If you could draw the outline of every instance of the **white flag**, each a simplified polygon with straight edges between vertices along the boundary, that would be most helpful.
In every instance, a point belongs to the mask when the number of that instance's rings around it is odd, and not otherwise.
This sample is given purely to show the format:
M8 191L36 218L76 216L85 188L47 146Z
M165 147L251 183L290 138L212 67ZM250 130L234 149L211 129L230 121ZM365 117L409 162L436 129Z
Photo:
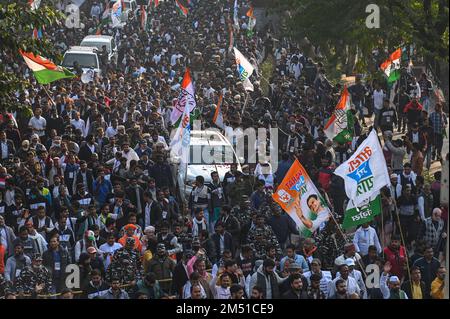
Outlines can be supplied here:
M345 185L345 190L348 197L353 201L354 205L359 205L367 199L371 197L383 187L390 184L390 180L383 152L375 130L372 130L368 137L362 143L351 157L337 168L334 173L344 179Z
M196 106L195 95L195 91L189 68L186 69L181 86L181 91L177 102L172 111L170 121L174 126L177 121L183 113L187 105L190 113Z
M244 88L248 91L253 91L253 86L249 79L252 74L254 70L253 66L242 54L236 47L233 47L234 51L236 62L238 73L239 73L240 81L242 81L244 85Z
M179 125L173 138L170 144L171 151L171 158L180 158L180 162L179 171L180 175L184 177L186 171L186 167L189 162L190 152L190 134L191 130L190 121L190 113L189 108L185 108Z

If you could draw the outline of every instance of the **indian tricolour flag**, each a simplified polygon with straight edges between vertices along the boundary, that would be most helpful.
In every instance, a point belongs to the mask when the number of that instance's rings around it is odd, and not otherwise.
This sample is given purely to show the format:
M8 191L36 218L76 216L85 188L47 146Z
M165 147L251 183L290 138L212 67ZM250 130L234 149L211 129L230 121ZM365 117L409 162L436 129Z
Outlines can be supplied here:
M225 128L223 120L223 116L221 108L223 100L223 94L221 93L218 101L213 119L213 123L217 126L222 129L226 129Z
M354 128L353 114L351 113L350 106L350 95L346 86L344 86L340 99L333 113L324 128L324 132L328 138L337 142L342 143L351 142L353 138Z
M186 107L189 109L189 114L194 109L196 105L195 96L195 92L189 68L186 69L181 86L181 91L178 99L176 104L172 110L170 119L172 123L176 123L177 121L184 112Z
M250 38L253 34L253 30L256 24L256 19L254 15L254 9L252 5L249 10L248 10L246 14L249 18L247 34Z
M187 17L189 11L188 8L187 8L181 4L178 0L175 0L175 2L177 9L181 15L182 14L185 17Z
M391 54L387 60L382 63L380 67L383 72L384 72L388 79L388 83L392 83L396 81L400 78L401 73L400 72L400 65L402 52L400 47L396 51Z
M76 75L65 68L56 65L52 62L47 59L40 56L37 56L32 53L28 53L21 51L20 53L24 59L28 66L33 72L36 79L38 83L43 84L47 84L60 79L67 78L72 78Z

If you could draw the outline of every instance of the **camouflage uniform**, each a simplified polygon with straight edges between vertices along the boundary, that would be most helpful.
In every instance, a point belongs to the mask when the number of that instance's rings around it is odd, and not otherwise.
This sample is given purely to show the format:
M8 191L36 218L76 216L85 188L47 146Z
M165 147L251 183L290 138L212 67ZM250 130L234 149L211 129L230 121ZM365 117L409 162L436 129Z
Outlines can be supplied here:
M344 247L347 242L345 240L332 226L328 226L332 222L329 222L326 228L317 235L315 237L316 245L318 248L318 254L322 263L322 270L333 270L334 266L335 259L343 253Z
M266 248L272 244L275 248L278 256L282 256L282 251L278 241L270 226L266 225L262 227L257 227L249 231L248 237L248 241L251 248L255 251L255 255L256 259L265 259L266 255Z
M113 278L120 278L122 283L126 284L132 281L136 281L141 279L142 270L141 259L141 255L138 251L134 250L130 250L124 247L117 250L114 254L110 265L107 270L106 275L106 281L111 282ZM133 287L128 287L125 289L127 292L131 291Z
M234 208L233 206L231 213L238 221L240 225L246 225L251 219L250 209L240 208L239 206L235 206Z
M45 284L43 289L39 294L48 294L52 285L52 276L49 270L43 266L36 268L31 267L33 266L25 266L21 272L15 284L17 290L26 294L31 294L35 292L36 285Z
M241 204L243 199L242 198L243 195L248 195L249 191L247 188L249 186L240 178L235 181L235 183L229 188L228 193L228 199L231 206L239 205Z

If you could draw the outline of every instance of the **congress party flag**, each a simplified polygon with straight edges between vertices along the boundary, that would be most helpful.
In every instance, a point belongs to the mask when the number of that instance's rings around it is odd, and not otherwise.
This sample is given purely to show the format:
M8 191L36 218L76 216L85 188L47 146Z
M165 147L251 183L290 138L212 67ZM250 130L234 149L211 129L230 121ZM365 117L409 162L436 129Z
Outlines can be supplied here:
M179 173L183 176L186 172L186 167L189 161L190 143L190 134L191 130L190 117L190 113L188 108L185 108L179 125L174 135L170 144L171 153L171 157L180 159Z
M285 176L283 180L272 197L294 221L299 229L305 237L310 237L313 233L322 228L329 219L331 213L324 199L320 194L304 168L296 159Z
M38 83L43 84L47 84L60 79L67 78L72 78L76 75L65 68L56 65L52 62L47 59L40 56L37 56L32 53L30 53L19 51L25 61L28 67L32 70L35 77Z
M120 25L121 24L122 6L122 0L116 0L111 9L111 15L112 27L114 28Z
M178 99L173 109L172 110L170 119L171 123L176 123L177 121L184 112L187 106L190 113L196 106L195 96L195 92L189 68L186 69L181 86L181 91Z
M378 215L382 212L381 197L380 193L376 191L376 194L362 202L357 208L350 199L348 203L346 211L344 217L342 228L347 229L361 225L365 223L370 222Z
M253 91L253 85L250 81L249 79L252 74L254 70L253 66L242 54L236 47L233 47L234 51L237 68L239 75L239 77L243 84L246 91Z
M31 9L32 10L36 10L40 7L41 1L42 0L28 0L28 3Z
M345 183L345 190L348 198L352 200L354 205L359 205L379 191L382 187L391 185L386 164L381 145L380 145L376 131L372 130L368 137L364 140L355 152L347 161L343 163L335 170L335 174L343 178Z
M354 122L353 115L350 109L350 95L346 86L344 86L340 99L333 113L324 128L324 132L328 138L342 144L347 142L351 142L353 138L354 132Z
M234 28L235 26L236 30L239 30L239 19L238 15L239 13L239 9L238 5L237 0L235 0L234 3L234 9L233 16Z
M249 37L253 36L253 30L256 25L256 19L254 15L254 9L252 5L249 10L248 10L246 14L249 19L248 25L247 34Z
M400 70L400 66L402 53L401 48L398 48L396 51L391 54L387 60L382 63L380 67L387 77L389 85L390 84L391 84L399 79L401 74Z
M189 9L182 4L177 0L175 0L176 7L179 13L185 17L187 17L189 12Z
M221 108L223 100L223 94L221 93L218 101L213 119L213 123L217 126L222 129L225 129L225 126L223 120L223 116Z

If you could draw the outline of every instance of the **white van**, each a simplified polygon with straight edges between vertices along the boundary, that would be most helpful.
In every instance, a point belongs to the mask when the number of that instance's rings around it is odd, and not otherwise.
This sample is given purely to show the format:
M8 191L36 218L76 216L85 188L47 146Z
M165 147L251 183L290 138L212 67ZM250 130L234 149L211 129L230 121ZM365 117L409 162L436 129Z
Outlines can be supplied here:
M190 196L196 177L200 175L204 177L206 183L211 182L211 173L217 171L222 182L225 175L230 169L231 163L236 163L238 170L241 170L241 163L228 139L219 132L214 130L205 130L203 131L191 131L190 144L190 158L185 175L181 174L178 168L177 181L180 192L186 200ZM176 161L178 159L171 159Z
M104 45L105 45L108 53L108 61L111 62L115 62L117 61L118 51L117 46L113 37L112 36L104 35L88 35L81 41L80 46L85 47L93 47L97 48L99 52L102 51Z
M97 48L93 47L75 46L68 49L64 54L62 65L70 70L73 70L74 62L78 62L79 65L83 70L85 72L91 69L99 76L101 76L101 70L99 61L97 53Z

